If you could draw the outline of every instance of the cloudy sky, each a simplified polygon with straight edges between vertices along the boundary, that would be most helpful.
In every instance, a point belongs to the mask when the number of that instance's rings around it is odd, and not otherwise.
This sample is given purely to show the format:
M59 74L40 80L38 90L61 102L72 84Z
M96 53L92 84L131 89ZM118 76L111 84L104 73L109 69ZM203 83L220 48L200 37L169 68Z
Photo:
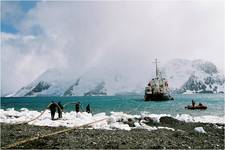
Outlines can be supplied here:
M110 68L121 71L144 73L144 70L151 69L153 58L158 57L162 64L171 59L178 58L191 59L202 59L212 61L220 68L224 67L224 1L159 1L132 2L82 1L84 2L73 1L39 1L7 2L1 1L1 88L2 94L16 90L32 81L49 68L65 68L74 72L83 72L89 68L95 67L106 68Z

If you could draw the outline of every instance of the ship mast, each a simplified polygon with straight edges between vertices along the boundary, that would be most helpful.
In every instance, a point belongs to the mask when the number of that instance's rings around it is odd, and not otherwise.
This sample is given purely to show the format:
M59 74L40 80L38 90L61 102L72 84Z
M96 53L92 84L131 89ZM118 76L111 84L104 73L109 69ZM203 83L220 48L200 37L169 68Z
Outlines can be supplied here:
M155 62L152 62L156 64L156 78L158 78L158 68L157 63L158 65L159 61L158 62L156 57Z

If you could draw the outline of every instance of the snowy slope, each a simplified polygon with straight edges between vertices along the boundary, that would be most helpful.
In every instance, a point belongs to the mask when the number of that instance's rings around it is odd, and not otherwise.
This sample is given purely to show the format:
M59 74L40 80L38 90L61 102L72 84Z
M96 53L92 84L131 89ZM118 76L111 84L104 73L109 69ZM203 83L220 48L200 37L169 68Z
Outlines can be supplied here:
M188 92L195 93L215 93L224 92L224 85L225 79L223 74L218 72L217 68L213 63L206 61L200 60L196 60L192 61L183 59L176 59L169 61L162 69L163 75L167 78L170 85L171 90L175 91L179 93L184 93Z
M23 87L19 90L13 95L14 97L29 96L61 96L68 87L68 83L69 85L71 81L69 79L67 80L64 74L60 71L56 69L49 69L38 77L37 79L28 85L24 87Z
M50 69L45 72L34 81L27 86L23 87L13 94L9 95L14 97L29 96L97 96L123 94L131 93L134 94L138 94L143 92L143 85L145 84L145 80L142 82L136 81L135 77L131 78L126 76L115 73L111 70L96 68L92 68L83 74L78 76L68 77L64 71L60 71L56 69Z
M79 82L74 83L73 85L68 88L67 92L64 93L64 96L70 96L72 95L81 96L85 95L86 96L109 95L112 95L126 93L131 92L136 94L141 92L142 91L142 87L138 87L138 81L134 79L132 79L128 76L126 76L116 73L109 69L91 68L90 70L81 76L78 80Z
M140 94L144 94L144 88L148 82L149 78L148 74L140 73L144 75L141 77L137 77L133 71L129 72L119 72L109 68L94 67L96 68L91 68L82 74L70 74L65 70L54 69L50 69L45 72L41 75L34 81L28 85L20 89L14 93L7 96L21 97L19 96L88 96L111 95L121 95ZM217 93L224 92L224 87L225 79L223 74L219 73L216 66L212 63L207 61L199 60L194 60L194 61L182 59L175 59L170 61L164 66L160 68L162 75L168 79L169 85L172 92L181 93Z

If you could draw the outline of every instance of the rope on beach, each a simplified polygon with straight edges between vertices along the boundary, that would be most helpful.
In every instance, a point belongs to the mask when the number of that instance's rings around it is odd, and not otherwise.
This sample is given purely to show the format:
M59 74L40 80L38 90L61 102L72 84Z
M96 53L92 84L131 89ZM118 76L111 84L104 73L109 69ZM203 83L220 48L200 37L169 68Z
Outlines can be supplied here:
M29 121L16 123L17 125L24 124L28 123L37 119L43 115L47 110L46 108L41 114L34 118L30 120Z
M70 102L66 103L62 106L64 107L68 105L69 104L76 104L76 102Z
M107 118L103 118L105 119L101 119L93 122L78 126L75 126L71 128L66 129L51 133L47 134L34 137L20 141L16 142L12 144L10 144L4 147L2 147L2 149L6 149L13 148L19 145L24 144L28 142L33 142L31 141L37 140L41 138L43 138L51 136L62 133L74 130L75 129L86 126L99 122L109 119Z
M42 116L48 109L51 103L44 109L44 110L41 114L34 118L28 121L15 123L15 124L19 125L22 124L26 124L35 120ZM64 107L69 104L76 104L76 102L69 102L63 105L63 107ZM62 113L63 111L60 106L56 103L55 103L60 110ZM82 107L81 108L83 111Z
M42 116L48 109L51 104L51 102L44 110L41 114L34 118L28 121L16 123L18 125L22 124L26 124L35 120ZM60 110L62 113L63 111L57 103L55 103Z
M70 104L76 104L78 102L69 102L67 103L66 103L62 106L64 107ZM80 103L80 107L83 112L84 110L81 104Z

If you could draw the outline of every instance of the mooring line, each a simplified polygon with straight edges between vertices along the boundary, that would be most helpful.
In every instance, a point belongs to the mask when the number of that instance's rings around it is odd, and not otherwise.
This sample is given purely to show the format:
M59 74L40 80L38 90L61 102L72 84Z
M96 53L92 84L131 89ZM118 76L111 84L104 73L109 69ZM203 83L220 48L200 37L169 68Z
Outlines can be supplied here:
M41 114L34 118L28 121L15 123L15 124L20 125L21 124L25 124L33 121L37 119L43 115L48 109L49 107L52 103L50 103L44 110ZM63 111L60 106L56 103L55 103L60 110L62 113ZM72 104L72 102L68 103L67 103L63 105L64 107L69 104Z
M34 118L28 121L15 123L16 125L25 124L35 120L42 116L47 110L46 108L41 114Z
M31 141L37 140L41 138L43 138L51 136L62 133L74 130L75 129L86 126L99 122L109 119L107 118L103 118L105 119L101 119L93 122L78 126L75 126L71 128L65 129L55 132L47 134L34 137L30 138L20 141L16 142L17 143L10 144L4 147L2 147L2 149L6 149L13 148L19 145L24 144L28 142L33 142Z

